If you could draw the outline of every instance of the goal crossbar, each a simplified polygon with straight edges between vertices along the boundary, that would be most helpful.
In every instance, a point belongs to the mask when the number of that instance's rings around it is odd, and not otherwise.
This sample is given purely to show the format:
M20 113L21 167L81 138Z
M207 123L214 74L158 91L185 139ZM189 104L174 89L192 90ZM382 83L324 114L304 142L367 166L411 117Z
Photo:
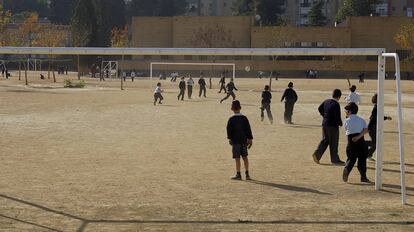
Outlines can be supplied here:
M207 63L185 62L151 62L150 65L150 80L153 80L153 66L156 65L168 65L187 66L227 66L231 66L232 68L232 76L234 80L236 76L236 67L235 63Z
M404 151L403 145L401 100L400 77L400 62L397 53L385 53L385 48L108 48L86 47L0 47L0 55L26 55L30 54L37 55L97 55L120 56L153 55L163 55L180 56L187 55L210 56L378 56L378 74L377 91L378 95L377 132L377 153L375 183L375 189L378 190L382 188L382 173L383 157L384 153L383 148L383 136L384 97L385 67L385 61L387 57L395 59L395 65L397 88L397 106L399 130L401 189L402 204L406 204ZM121 90L122 88L122 77L121 79Z

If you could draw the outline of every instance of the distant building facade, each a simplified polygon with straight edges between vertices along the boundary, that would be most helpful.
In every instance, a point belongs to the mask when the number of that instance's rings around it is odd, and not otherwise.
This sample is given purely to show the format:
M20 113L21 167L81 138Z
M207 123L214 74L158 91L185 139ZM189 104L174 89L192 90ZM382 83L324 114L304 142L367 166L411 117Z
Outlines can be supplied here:
M300 26L304 26L308 25L308 14L312 7L317 1L311 0L291 0L289 1L285 1L286 8L284 19L291 25ZM335 21L335 17L338 11L343 4L343 0L323 0L324 4L323 11L324 14L327 19L327 25L334 25Z
M414 0L381 0L379 3L374 6L376 15L383 16L392 16L409 17L413 17L414 1Z
M194 16L229 16L233 14L233 7L237 0L188 0L188 6L189 4L187 15Z

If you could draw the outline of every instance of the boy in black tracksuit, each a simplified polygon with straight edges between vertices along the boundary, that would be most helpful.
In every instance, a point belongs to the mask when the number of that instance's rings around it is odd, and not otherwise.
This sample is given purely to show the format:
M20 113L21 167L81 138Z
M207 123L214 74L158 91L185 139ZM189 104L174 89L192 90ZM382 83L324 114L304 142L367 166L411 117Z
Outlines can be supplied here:
M246 180L251 180L249 173L248 149L252 146L253 137L249 121L246 116L240 114L241 106L240 102L236 100L232 102L232 106L231 109L235 114L229 118L227 125L227 135L229 142L232 147L233 159L235 159L236 164L236 168L237 174L231 179L236 180L242 180L240 169L241 168L240 157L243 159L245 168Z
M186 88L186 83L184 79L184 77L182 77L180 82L179 85L180 92L178 96L178 100L180 100L180 97L182 102L184 100L184 96Z
M289 124L293 124L292 122L292 118L294 106L298 98L298 97L294 89L293 88L293 84L291 81L288 85L288 88L287 88L282 96L281 101L285 100L285 106L284 119L285 123Z
M264 121L264 112L266 109L267 115L271 123L272 125L273 123L273 118L272 113L270 107L272 96L271 92L270 91L270 86L266 85L264 90L262 93L262 99L261 103L262 105L260 109L261 109L261 121Z
M373 160L373 154L376 150L376 141L377 121L377 94L373 94L375 95L372 98L372 102L374 105L370 118L370 120L368 126L369 134L371 138L371 141L367 142L368 146L368 153L367 158L371 160ZM384 120L392 120L392 118L388 116L384 116Z
M199 92L199 96L200 98L203 94L204 97L206 97L206 83L204 78L202 77L204 76L201 76L198 82L198 83L200 87Z
M235 93L234 95L234 90L238 91L238 90L235 86L232 78L229 83L228 83L226 87L227 87L227 94L225 98L224 96L224 98L220 100L220 104L221 103L225 100L229 98L231 95L233 99L233 102L236 98Z
M227 93L226 86L225 76L222 74L222 76L219 82L220 86L220 89L218 93L221 93L223 89L225 93Z

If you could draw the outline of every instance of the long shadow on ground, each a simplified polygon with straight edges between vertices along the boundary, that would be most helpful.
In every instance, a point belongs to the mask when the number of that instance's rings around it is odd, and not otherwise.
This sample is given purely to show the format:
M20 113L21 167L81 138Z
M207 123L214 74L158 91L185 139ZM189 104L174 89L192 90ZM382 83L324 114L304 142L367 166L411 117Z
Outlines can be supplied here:
M247 183L251 183L266 186L268 186L284 190L299 192L304 192L317 194L326 195L333 195L330 193L322 192L318 190L313 189L304 187L300 187L291 185L280 184L267 182L256 180L249 180L251 181L247 181Z
M89 219L85 218L61 211L57 210L35 203L2 194L0 194L0 198L2 198L39 209L52 213L74 219L79 221L80 225L76 231L81 232L85 231L88 225L93 224L195 224L205 224L220 225L231 224L229 225L254 224L270 225L277 224L290 224L319 225L317 224L326 225L370 225L414 225L414 221L396 220L389 221L379 220L378 221L362 220L345 221L337 220L297 220L293 219L285 220L270 220L264 221L242 220L173 220L122 220L100 219ZM253 180L247 182L251 183L275 187L292 191L309 192L320 194L330 194L307 188L277 184L266 182ZM61 230L16 218L0 214L0 217L7 219L34 226L40 228L52 231L63 231L68 228ZM392 187L396 186L390 185Z

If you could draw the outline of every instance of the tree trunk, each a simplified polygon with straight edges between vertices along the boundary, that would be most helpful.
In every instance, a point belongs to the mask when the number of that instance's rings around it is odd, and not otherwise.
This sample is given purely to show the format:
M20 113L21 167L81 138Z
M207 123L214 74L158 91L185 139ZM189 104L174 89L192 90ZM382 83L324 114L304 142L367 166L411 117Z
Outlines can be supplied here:
M27 70L27 67L28 69L26 62L25 64L25 85L28 85Z
M56 82L55 70L54 65L52 60L52 70L53 80L55 84Z
M21 79L21 61L19 61L19 82Z
M48 65L48 79L50 79L51 63L51 61L49 58Z
M270 90L271 92L272 90L272 76L270 76L269 84Z
M212 89L212 78L210 75L209 82L209 89Z
M77 59L77 69L78 75L78 79L79 81L81 76L80 73L80 57L78 54Z
M122 54L122 62L120 67L121 67L120 71L121 69L121 76L120 74L121 80L121 90L124 90L123 85L124 84L123 81L123 67L122 69L124 61L124 57ZM118 73L118 70L117 71Z

